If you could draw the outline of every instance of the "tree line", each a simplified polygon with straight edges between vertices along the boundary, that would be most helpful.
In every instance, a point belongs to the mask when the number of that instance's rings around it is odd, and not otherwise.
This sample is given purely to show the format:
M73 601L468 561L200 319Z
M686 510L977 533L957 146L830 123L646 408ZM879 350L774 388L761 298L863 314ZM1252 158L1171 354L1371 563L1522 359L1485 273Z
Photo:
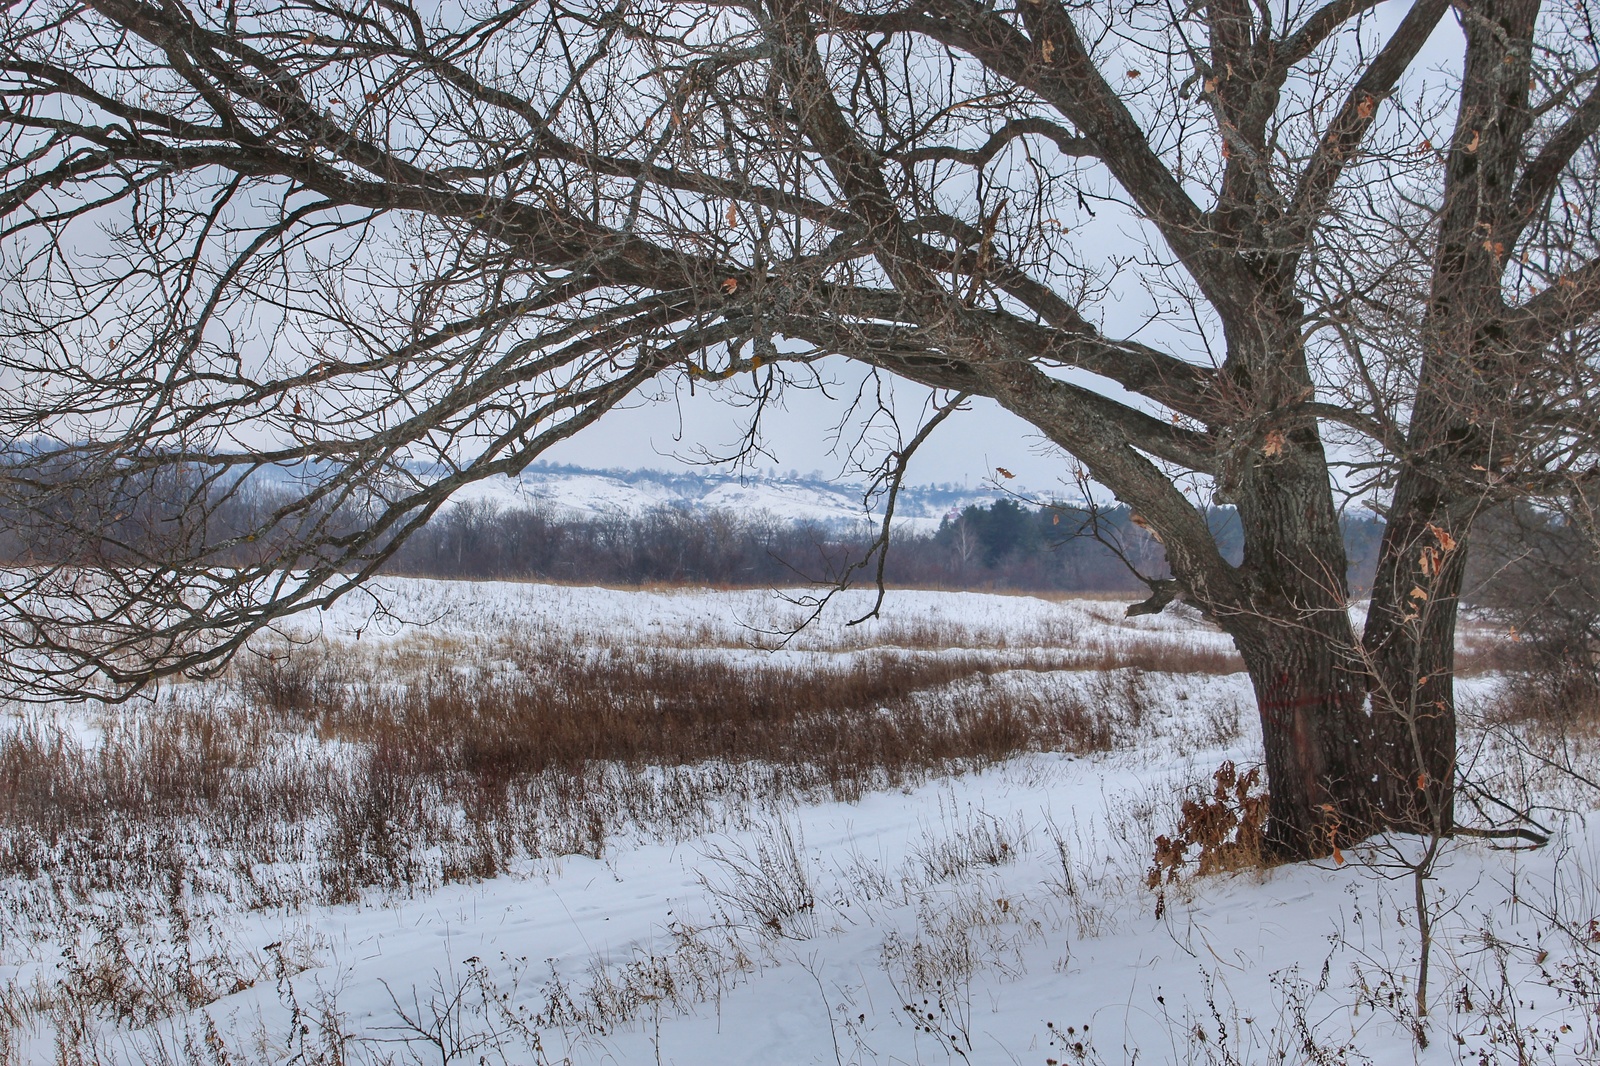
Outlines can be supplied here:
M548 580L630 585L656 582L758 587L833 581L868 553L877 531L864 522L853 529L768 515L665 506L640 513L579 517L539 507L504 507L482 500L459 503L440 514L398 548L385 568L391 573L446 578ZM1065 504L1031 505L1004 499L952 511L933 529L895 531L884 576L890 586L976 590L1135 593L1146 587L1134 570L1160 580L1170 574L1161 545L1125 505L1090 508ZM1345 521L1354 588L1369 587L1383 524L1375 517L1351 517ZM1228 508L1213 508L1209 517L1225 550L1237 560L1243 548L1236 515Z

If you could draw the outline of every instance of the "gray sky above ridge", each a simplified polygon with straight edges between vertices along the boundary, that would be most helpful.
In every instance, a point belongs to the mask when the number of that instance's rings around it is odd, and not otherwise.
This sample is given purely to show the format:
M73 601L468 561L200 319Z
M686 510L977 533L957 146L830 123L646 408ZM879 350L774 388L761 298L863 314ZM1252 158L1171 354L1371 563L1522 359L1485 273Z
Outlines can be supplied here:
M637 400L540 456L547 461L605 468L674 470L703 465L708 457L727 458L738 450L751 410L701 388L692 398L687 391ZM966 482L975 486L1004 467L1035 491L1048 491L1071 478L1071 461L1027 424L988 400L974 399L939 426L912 457L907 480L912 483ZM824 371L832 384L826 392L792 389L760 415L766 454L752 454L750 462L758 470L817 472L830 479L859 480L859 467L851 457L851 445L864 432L859 417L840 427L863 376L841 357L828 360ZM901 435L908 440L919 428L927 391L903 382L885 382L898 411ZM892 426L880 418L867 431L868 447L855 449L860 460L898 446Z

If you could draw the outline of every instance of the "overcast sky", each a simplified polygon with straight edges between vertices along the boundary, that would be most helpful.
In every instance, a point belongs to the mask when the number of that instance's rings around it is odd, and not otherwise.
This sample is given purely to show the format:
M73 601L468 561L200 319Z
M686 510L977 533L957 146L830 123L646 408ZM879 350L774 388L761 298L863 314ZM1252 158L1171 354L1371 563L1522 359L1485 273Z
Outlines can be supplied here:
M737 450L750 413L700 389L692 399L685 391L675 398L635 402L544 454L547 461L597 467L681 469L709 455L726 456ZM940 425L917 452L909 472L912 483L965 482L975 486L1003 466L1036 492L1067 491L1056 482L1070 476L1070 463L1060 451L1049 446L1031 426L987 400L975 399ZM771 457L757 456L753 463L758 468L853 479L849 445L861 434L860 419L852 420L842 440L837 430L863 377L858 368L840 357L825 363L824 372L836 384L827 393L793 390L762 415L763 436ZM892 388L905 438L916 434L927 390L900 382L884 382ZM880 424L873 436L880 456L893 430Z

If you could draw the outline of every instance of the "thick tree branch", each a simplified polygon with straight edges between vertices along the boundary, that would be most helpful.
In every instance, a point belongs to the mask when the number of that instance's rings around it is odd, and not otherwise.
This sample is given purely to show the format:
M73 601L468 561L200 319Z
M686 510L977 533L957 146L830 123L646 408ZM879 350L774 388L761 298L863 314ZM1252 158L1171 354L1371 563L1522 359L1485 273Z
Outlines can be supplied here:
M1282 249L1295 263L1327 208L1336 183L1355 158L1360 145L1375 122L1383 102L1416 57L1450 6L1449 0L1418 0L1404 17L1394 33L1351 88L1303 170L1280 238Z
M978 168L984 167L1010 143L1025 136L1038 136L1046 138L1064 155L1076 157L1093 156L1095 152L1090 140L1073 133L1056 123L1042 117L1024 117L1008 121L976 149L961 149L945 146L922 146L891 156L896 160L907 165L930 161L951 161Z
M1563 335L1585 325L1600 314L1600 257L1560 276L1554 284L1529 301L1505 313L1509 345L1516 351L1532 353L1542 351Z
M1514 247L1526 228L1547 205L1566 169L1580 149L1600 131L1600 78L1597 78L1582 102L1567 118L1526 165L1511 197L1502 239L1507 247Z

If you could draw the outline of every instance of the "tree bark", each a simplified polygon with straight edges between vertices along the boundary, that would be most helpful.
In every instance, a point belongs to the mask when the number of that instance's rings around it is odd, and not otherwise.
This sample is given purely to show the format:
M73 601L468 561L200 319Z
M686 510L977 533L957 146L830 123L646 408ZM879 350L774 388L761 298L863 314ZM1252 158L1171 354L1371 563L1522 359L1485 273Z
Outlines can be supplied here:
M1328 478L1326 457L1315 425L1309 421L1272 436L1232 490L1244 533L1245 552L1241 567L1250 596L1240 612L1217 614L1244 659L1257 700L1271 800L1267 842L1273 858L1286 861L1327 855L1333 848L1368 835L1375 826L1370 723L1364 711L1367 675L1348 610L1347 559Z
M1448 834L1452 831L1457 742L1453 686L1455 629L1465 560L1466 520L1453 521L1441 485L1422 474L1402 475L1386 528L1364 639L1371 670L1371 708L1375 744L1373 772L1377 779L1380 806L1386 826L1407 831Z
M1314 626L1299 627L1266 618L1248 634L1235 636L1256 694L1271 801L1266 841L1270 859L1289 861L1327 856L1333 849L1366 836L1371 831L1374 800L1367 760L1364 674L1351 657L1342 637Z

